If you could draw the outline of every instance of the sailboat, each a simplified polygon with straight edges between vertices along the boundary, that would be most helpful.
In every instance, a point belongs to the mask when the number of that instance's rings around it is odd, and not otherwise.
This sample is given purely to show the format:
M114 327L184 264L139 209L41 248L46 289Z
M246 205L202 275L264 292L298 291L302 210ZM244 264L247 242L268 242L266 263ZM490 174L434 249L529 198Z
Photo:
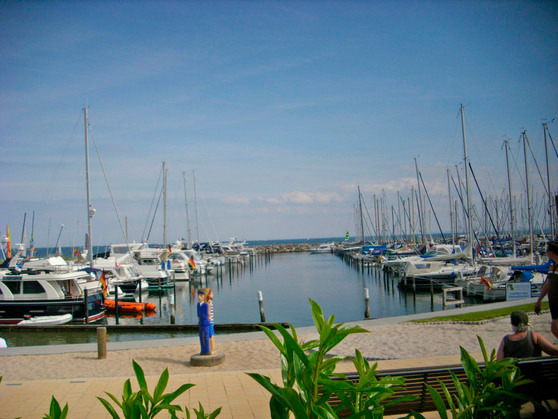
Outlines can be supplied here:
M105 315L103 300L103 291L100 280L95 273L84 270L77 270L64 264L49 264L36 262L35 266L28 266L28 270L22 271L19 267L2 276L0 282L0 324L17 324L34 317L40 316L43 323L48 320L43 316L63 316L66 320L70 314L73 322L88 323L102 319ZM91 237L91 218L94 213L89 202L88 122L87 113L87 108L84 109L85 133L86 171L89 237ZM91 242L89 239L89 267L93 267L91 247Z

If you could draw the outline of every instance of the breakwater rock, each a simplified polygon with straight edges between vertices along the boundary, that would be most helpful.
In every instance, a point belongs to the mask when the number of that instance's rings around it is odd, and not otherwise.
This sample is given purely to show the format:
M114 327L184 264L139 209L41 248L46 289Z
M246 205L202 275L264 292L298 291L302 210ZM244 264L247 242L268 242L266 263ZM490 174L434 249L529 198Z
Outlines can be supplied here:
M320 244L312 243L300 243L298 244L283 244L261 245L257 245L251 246L256 250L258 254L281 253L309 252L311 249L315 248Z

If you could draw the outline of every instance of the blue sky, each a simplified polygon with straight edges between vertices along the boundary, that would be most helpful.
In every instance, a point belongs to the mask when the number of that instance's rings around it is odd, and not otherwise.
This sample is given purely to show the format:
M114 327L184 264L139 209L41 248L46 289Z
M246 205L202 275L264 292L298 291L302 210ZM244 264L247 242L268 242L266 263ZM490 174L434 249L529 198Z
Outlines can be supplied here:
M89 108L92 206L98 211L93 219L93 244L123 242L123 236L95 149L96 144L122 223L127 219L130 240L142 240L152 220L148 217L163 160L168 168L167 241L187 236L183 171L186 175L192 238L197 238L192 170L196 172L199 239L275 239L343 236L346 230L355 233L354 211L358 184L373 219L373 196L383 197L386 209L397 205L397 193L406 200L416 186L415 157L440 221L449 227L446 168L464 170L459 106L465 105L469 156L484 194L501 197L507 186L503 140L509 139L515 164L512 184L518 201L524 199L524 166L520 132L526 130L541 170L545 171L542 123L546 121L553 139L558 134L553 119L558 116L558 2L351 1L219 2L0 2L0 160L3 176L0 186L0 230L9 225L15 240L19 241L25 212L29 231L31 214L35 211L34 235L37 245L53 245L61 225L65 226L60 240L63 245L82 245L86 229L83 106ZM154 221L149 242L163 241L162 202ZM533 197L542 199L542 184L531 159ZM557 180L556 154L551 155L551 174Z

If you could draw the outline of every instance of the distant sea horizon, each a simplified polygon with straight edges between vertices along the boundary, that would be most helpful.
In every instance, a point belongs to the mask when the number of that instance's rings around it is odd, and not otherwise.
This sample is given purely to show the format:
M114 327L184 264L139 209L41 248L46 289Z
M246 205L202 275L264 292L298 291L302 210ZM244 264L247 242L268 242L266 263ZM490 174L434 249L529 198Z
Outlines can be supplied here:
M304 238L278 239L254 240L242 239L237 239L238 242L246 242L246 246L280 245L293 244L316 244L334 242L341 242L345 241L345 236L340 236L336 237ZM47 249L50 256L57 254L54 246L52 247L39 247L35 248L35 256L39 257L43 257L47 255ZM62 246L61 249L63 257L69 257L73 256L74 250L74 246ZM93 245L93 253L96 254L102 253L108 251L110 246L111 245ZM427 236L438 239L443 236L439 233L432 233ZM150 243L150 246L155 247L161 247L162 243ZM356 237L351 236L348 241L350 242L356 240ZM79 251L83 250L83 245L75 248ZM224 244L230 241L227 239L220 242ZM444 233L447 237L451 237L451 233ZM373 237L366 237L366 240L373 240ZM516 233L518 235L525 234L521 231ZM462 235L465 233L454 233L457 235ZM4 255L0 254L0 259L4 257ZM16 247L12 244L12 250Z
M245 246L251 246L276 245L293 244L317 244L331 242L341 242L345 240L345 236L341 237L309 238L280 239L258 240L237 239L238 242L242 242L246 241ZM53 256L56 255L56 251L55 247L36 247L34 254L37 257ZM72 257L74 253L74 246L62 246L60 249L63 257ZM109 250L110 245L93 245L93 254L103 253ZM157 243L150 243L150 246L155 247L159 247L163 244ZM75 247L80 252L83 248L83 246ZM228 240L224 241L220 243L228 243Z

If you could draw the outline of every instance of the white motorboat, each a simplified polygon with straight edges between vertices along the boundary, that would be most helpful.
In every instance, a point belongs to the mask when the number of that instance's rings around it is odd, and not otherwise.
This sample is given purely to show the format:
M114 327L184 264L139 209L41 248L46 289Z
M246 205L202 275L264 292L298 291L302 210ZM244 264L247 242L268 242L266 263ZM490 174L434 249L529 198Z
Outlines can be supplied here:
M66 314L72 314L72 321L83 323L92 322L104 318L103 291L98 277L94 274L82 270L70 272L41 272L35 271L5 274L0 281L0 324L18 324L29 316L56 316Z
M25 319L16 324L18 325L56 325L65 324L71 322L73 318L72 314L68 313L67 314L46 316L26 316Z
M147 243L131 243L129 244L113 244L110 248L110 256L115 258L123 263L128 263L133 264L139 275L146 279L150 287L167 286L171 281L173 271L168 268L168 260L169 250L165 248L155 248L149 247Z
M311 254L328 253L332 253L335 245L334 242L330 242L332 243L327 243L321 244L317 247L309 250Z

